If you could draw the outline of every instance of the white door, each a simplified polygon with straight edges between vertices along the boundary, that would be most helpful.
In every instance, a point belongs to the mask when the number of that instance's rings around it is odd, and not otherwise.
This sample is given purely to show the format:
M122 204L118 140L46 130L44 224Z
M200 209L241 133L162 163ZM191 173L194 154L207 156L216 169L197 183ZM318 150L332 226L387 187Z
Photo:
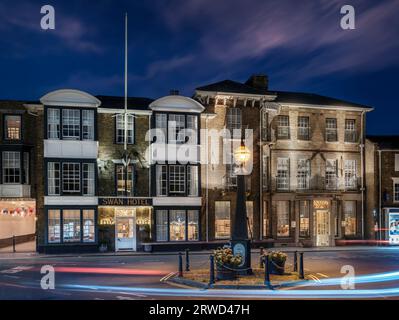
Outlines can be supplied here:
M316 237L317 237L316 241L316 245L319 246L329 246L330 244L330 214L328 210L316 210Z
M126 250L127 251L136 251L136 239L135 230L136 228L135 219L131 217L127 218L117 218L116 227L116 251Z

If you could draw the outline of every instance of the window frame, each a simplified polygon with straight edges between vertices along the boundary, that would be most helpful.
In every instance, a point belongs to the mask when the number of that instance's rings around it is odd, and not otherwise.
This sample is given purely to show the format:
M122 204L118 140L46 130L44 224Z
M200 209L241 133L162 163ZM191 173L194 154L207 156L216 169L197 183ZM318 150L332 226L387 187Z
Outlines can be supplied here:
M290 140L291 135L290 125L290 119L289 115L278 115L277 122L277 132L276 136L277 140Z
M122 145L124 144L124 133L125 135L124 126L124 113L117 113L119 114L115 114L115 125L114 138L115 144ZM127 137L127 145L134 145L135 143L135 115L132 113L127 113L128 120L127 125L128 126L127 131L128 136ZM121 124L122 124L122 129L117 126ZM119 131L121 131L121 134L119 134ZM118 140L120 136L121 140ZM117 119L120 118L122 119Z
M115 164L115 193L117 197L133 197L135 194L135 167L133 164L129 164L127 172L125 169L126 165L125 167L124 165L119 163L120 164ZM131 192L130 194L126 191L127 189L125 185L125 189L124 194L119 194L118 189L119 178L118 175L119 175L118 170L121 166L123 169L123 173L125 181L127 182L129 178L129 173L131 176Z
M337 118L326 118L325 121L325 141L329 143L339 142L338 141L338 123ZM329 139L330 135L334 135L334 139L332 140ZM334 124L334 126L330 126L333 124Z
M291 236L291 204L289 200L278 200L276 204L276 218L277 228L276 237L280 239L283 238L290 238ZM285 212L288 223L288 234L286 235L279 235L279 208L277 203L282 203L280 202L285 202L287 205L287 212Z
M23 118L22 114L20 114L14 113L16 114L9 113L5 113L7 114L3 114L3 137L4 141L11 142L19 142L23 140ZM11 138L8 137L8 133L7 118L9 117L18 117L20 126L19 129L19 139L15 139Z
M231 231L232 226L232 222L231 219L232 215L231 210L231 201L227 200L215 200L214 203L214 228L215 226L214 233L214 238L217 240L222 239L220 240L230 239L232 230ZM230 231L229 229L229 234L225 236L218 236L217 233L216 220L217 222L217 212L216 208L217 206L216 204L218 203L223 203L227 204L228 202L229 214L229 218L227 219L218 219L221 220L227 220L229 221L229 225Z
M309 141L311 140L310 131L310 117L308 116L298 116L297 131L297 139L303 141ZM305 123L303 120L305 120L306 119Z
M277 160L276 181L276 189L280 191L289 191L290 189L290 159L286 157L278 157ZM284 181L286 182L281 182L280 183L280 179L284 179L282 181L286 180ZM279 163L280 161L283 162L283 161L286 163ZM283 170L283 165L285 170ZM282 187L285 186L287 187Z
M356 143L357 141L357 136L356 119L350 118L346 119L345 118L345 123L344 132L345 130L344 138L344 142L349 143ZM352 124L350 125L348 127L348 124Z

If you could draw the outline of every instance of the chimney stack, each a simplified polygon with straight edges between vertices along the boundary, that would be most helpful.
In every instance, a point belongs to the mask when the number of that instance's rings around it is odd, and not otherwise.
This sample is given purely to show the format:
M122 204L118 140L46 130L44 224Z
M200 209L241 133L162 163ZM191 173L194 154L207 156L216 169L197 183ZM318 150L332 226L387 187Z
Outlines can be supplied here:
M257 89L259 89L267 91L268 89L268 83L269 85L268 76L265 74L253 74L245 83L245 84Z

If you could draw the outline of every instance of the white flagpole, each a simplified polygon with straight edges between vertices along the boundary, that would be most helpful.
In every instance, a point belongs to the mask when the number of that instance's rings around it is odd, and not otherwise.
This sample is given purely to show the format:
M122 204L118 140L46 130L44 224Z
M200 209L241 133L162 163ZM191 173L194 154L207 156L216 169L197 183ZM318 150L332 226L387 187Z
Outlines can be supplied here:
M127 149L127 123L128 125L127 118L127 113L128 109L127 106L127 102L128 88L127 90L128 82L127 84L128 78L128 73L127 75L128 69L128 16L126 11L125 18L125 83L124 104L124 150L126 155Z

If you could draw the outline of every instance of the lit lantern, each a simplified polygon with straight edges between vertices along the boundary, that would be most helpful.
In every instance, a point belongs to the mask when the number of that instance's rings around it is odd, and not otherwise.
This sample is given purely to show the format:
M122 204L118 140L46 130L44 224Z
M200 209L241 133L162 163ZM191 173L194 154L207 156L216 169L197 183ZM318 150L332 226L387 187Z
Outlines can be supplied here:
M239 148L237 148L234 154L236 162L242 165L250 160L250 153L249 149L245 146L244 142L242 142Z

